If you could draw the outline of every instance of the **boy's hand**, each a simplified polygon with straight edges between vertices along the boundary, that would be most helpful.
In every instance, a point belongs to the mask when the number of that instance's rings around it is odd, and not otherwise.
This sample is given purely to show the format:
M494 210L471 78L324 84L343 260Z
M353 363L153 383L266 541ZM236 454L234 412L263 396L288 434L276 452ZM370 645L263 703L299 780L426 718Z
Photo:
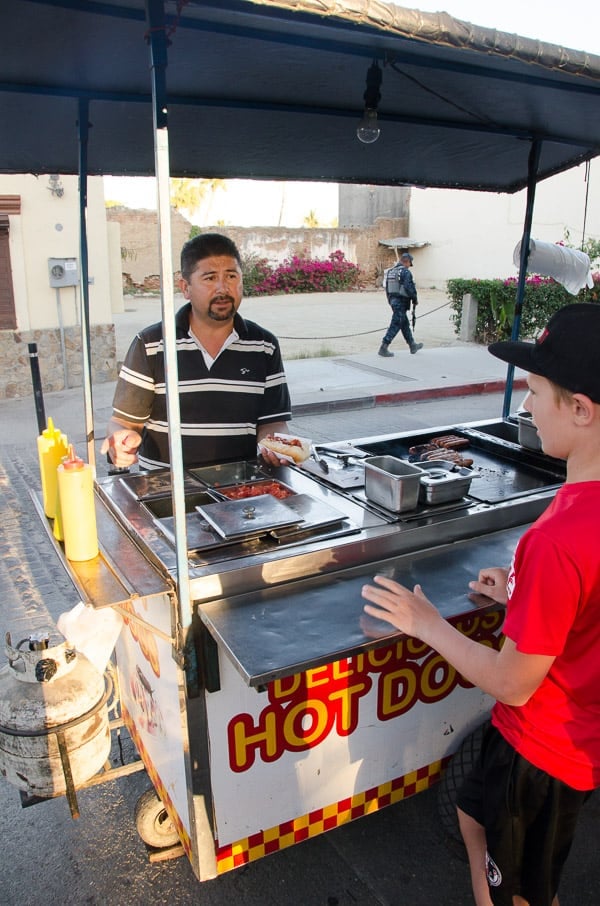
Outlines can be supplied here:
M474 592L484 595L501 604L506 604L508 598L507 587L508 570L500 567L488 568L480 570L478 580L469 582L469 588Z

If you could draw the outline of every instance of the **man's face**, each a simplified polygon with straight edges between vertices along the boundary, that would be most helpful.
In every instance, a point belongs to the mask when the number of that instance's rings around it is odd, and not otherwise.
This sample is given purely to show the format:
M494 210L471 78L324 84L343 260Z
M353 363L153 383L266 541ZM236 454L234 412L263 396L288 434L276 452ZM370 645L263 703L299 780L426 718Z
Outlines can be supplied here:
M243 290L242 272L235 257L223 256L215 256L199 260L189 280L181 279L180 284L184 297L191 302L194 316L200 321L224 322L231 321L242 300Z

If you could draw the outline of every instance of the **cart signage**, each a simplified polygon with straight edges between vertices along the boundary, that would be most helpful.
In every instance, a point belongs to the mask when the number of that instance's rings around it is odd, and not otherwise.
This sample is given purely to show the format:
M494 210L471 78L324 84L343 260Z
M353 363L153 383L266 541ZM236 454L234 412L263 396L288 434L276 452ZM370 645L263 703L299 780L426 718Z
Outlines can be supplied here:
M332 734L346 738L355 731L361 719L361 702L375 689L376 715L379 722L387 722L406 714L420 704L432 704L443 700L458 687L471 688L461 675L436 652L416 639L405 638L392 645L372 650L272 682L267 689L267 704L256 717L247 712L232 716L227 729L230 767L233 772L241 773L250 769L258 758L267 764L279 760L285 752L302 752L317 747ZM498 633L504 614L495 610L484 614L474 614L454 621L462 633L493 647L499 647Z

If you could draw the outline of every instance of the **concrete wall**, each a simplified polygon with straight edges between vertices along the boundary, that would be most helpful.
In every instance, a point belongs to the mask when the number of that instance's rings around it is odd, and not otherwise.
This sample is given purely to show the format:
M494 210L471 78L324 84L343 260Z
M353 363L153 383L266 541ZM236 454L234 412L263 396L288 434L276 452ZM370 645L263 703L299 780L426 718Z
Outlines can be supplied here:
M66 379L68 386L79 386L82 382L79 287L50 288L48 258L80 258L78 177L61 176L59 180L62 196L50 191L52 184L48 176L16 175L0 175L0 195L18 195L21 199L21 214L9 215L9 243L17 330L0 330L0 398L27 396L32 393L27 343L36 342L44 391L63 389ZM114 380L116 376L116 357L111 297L111 267L102 180L89 180L87 224L89 253L89 296L93 379L100 382ZM115 289L113 280L112 293L121 294L120 282Z
M517 269L512 262L513 251L522 234L526 201L525 190L513 195L434 189L388 189L384 187L340 186L340 221L344 227L328 229L257 227L205 227L230 234L243 253L266 258L275 265L295 252L325 259L333 250L342 249L346 258L362 268L368 286L378 284L380 273L394 261L394 252L379 245L379 240L404 236L429 245L413 250L415 280L422 286L444 288L447 280L454 277L486 279L516 275ZM566 229L570 234L570 243L576 246L580 243L587 209L586 237L600 238L600 160L591 161L586 182L587 167L582 166L542 182L537 186L532 237L551 242L564 241ZM158 288L158 255L156 214L149 211L130 211L116 208L109 211L109 219L120 221L121 245L125 250L123 265L126 283L148 289ZM191 224L180 215L173 211L173 271L177 272L180 246L188 238ZM379 217L369 226L362 225L361 204L369 211L383 211L389 208L395 217ZM408 204L408 216L402 214Z
M340 227L370 227L378 218L396 219L409 217L411 191L410 187L379 187L367 185L340 185L338 191L338 222Z
M527 193L522 191L513 195L470 192L457 190L415 189L411 192L410 215L410 233L412 237L428 241L431 245L415 252L415 279L424 285L442 287L451 277L491 279L517 275L518 270L513 264L513 252L522 235ZM540 183L536 191L532 237L547 242L563 241L566 228L570 233L570 244L577 246L581 241L586 208L586 166L581 166ZM586 238L600 238L600 160L596 159L590 165L587 211Z
M349 261L359 264L369 285L376 283L378 276L394 259L394 253L379 244L379 240L406 234L407 219L380 219L368 228L319 228L315 229L266 227L202 227L206 231L223 232L234 240L243 256L251 255L267 259L274 267L295 253L325 260L331 252L341 250ZM153 291L159 289L158 266L159 262L157 218L156 212L144 210L133 211L119 207L107 209L109 223L119 224L124 288ZM173 256L173 274L179 273L179 256L182 245L189 237L192 224L174 209L171 218Z

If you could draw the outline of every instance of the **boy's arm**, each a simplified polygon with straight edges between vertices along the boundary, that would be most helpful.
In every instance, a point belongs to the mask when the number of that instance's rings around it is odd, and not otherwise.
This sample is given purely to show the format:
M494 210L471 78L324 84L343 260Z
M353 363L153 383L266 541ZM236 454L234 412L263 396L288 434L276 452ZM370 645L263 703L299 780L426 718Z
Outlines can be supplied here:
M468 638L443 618L437 609L424 595L420 586L416 585L413 592L385 576L375 576L376 585L363 587L362 596L372 603L365 605L365 611L373 617L385 620L402 632L419 639L437 651L469 681L502 702L514 706L523 705L537 689L548 672L554 660L554 656L532 655L519 652L511 639L506 638L500 651Z

